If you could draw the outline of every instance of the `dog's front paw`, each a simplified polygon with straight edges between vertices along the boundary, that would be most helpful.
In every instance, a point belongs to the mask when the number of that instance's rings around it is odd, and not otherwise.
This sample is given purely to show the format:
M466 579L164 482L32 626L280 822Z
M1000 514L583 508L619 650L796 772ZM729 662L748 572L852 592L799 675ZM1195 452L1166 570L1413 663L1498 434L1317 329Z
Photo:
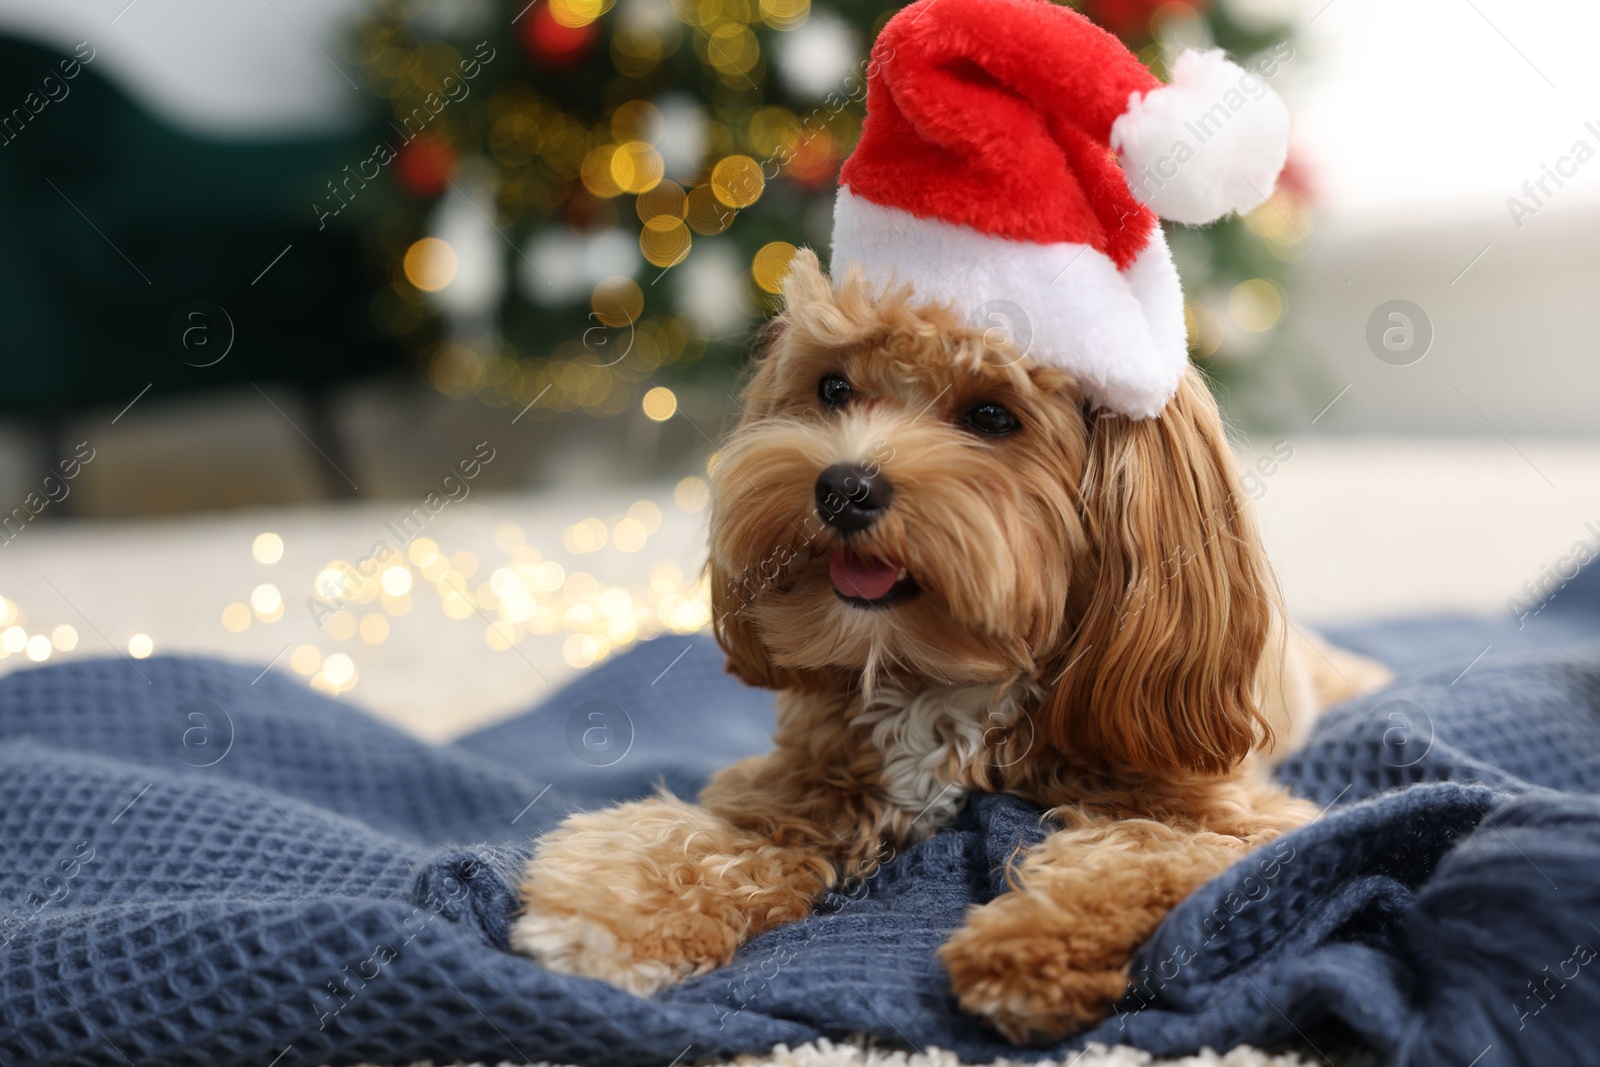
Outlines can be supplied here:
M632 941L596 918L572 912L560 914L528 910L514 922L509 935L511 948L534 959L548 970L599 979L640 996L649 996L696 973L696 966L686 959L665 960L642 954L643 946Z
M511 946L552 970L600 979L639 995L647 995L728 963L745 938L803 916L828 884L831 868L810 849L778 846L769 840L737 829L707 810L662 797L597 812L575 814L538 840L519 887L523 910L509 934Z
M979 1016L1015 1044L1036 1044L1056 1041L1104 1017L1127 987L1126 961L1112 958L1094 948L1092 939L1065 938L1040 921L1025 894L1012 893L971 911L967 925L955 933L939 951L962 1009Z
M549 970L599 979L643 997L728 962L739 945L738 930L672 878L647 862L648 856L631 856L619 862L594 835L568 834L547 837L526 869L520 892L524 908L509 932L509 944L516 951L532 957Z

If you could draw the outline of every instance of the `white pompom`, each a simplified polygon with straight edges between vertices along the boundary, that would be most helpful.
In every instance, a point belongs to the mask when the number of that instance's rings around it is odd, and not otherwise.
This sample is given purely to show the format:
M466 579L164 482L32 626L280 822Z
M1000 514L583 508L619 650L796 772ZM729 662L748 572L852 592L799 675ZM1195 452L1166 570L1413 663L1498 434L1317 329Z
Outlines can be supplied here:
M1287 156L1289 112L1261 75L1245 71L1225 58L1221 50L1184 52L1175 62L1171 84L1142 95L1131 93L1128 109L1113 123L1110 146L1120 154L1126 179L1135 196L1166 219L1192 225L1207 224L1231 212L1246 212L1263 203L1272 193Z

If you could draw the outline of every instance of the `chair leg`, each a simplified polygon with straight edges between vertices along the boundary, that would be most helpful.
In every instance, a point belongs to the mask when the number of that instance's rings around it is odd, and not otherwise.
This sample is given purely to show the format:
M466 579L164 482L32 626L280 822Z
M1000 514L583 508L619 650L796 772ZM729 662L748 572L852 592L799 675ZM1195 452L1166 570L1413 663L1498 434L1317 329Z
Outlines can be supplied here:
M306 387L299 391L306 416L305 435L311 447L318 453L316 464L322 474L328 498L340 500L356 499L358 492L357 483L353 480L352 461L339 432L328 389L319 387Z
M73 456L73 447L67 444L67 420L60 411L52 411L34 420L34 440L36 469L59 480L59 463ZM41 517L57 520L75 518L79 512L76 487L69 487L64 497L53 498L50 506L44 510Z

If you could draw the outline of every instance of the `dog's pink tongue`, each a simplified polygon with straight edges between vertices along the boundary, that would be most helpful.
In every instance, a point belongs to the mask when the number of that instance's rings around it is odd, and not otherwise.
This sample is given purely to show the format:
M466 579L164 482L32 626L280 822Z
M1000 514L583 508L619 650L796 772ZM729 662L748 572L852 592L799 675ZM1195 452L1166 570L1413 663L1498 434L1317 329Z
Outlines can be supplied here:
M896 582L900 569L897 564L860 560L842 552L836 551L831 556L830 567L831 577L836 590L846 595L874 601L887 594Z

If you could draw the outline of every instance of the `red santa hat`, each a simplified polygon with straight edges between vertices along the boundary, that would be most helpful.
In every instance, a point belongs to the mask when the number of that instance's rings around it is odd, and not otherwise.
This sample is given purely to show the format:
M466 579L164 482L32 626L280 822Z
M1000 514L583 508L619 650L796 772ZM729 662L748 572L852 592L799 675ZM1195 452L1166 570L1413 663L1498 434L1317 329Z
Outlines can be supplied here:
M1260 78L1227 61L1220 51L1183 53L1172 66L1173 84L1164 86L1117 39L1069 9L1044 0L919 0L892 17L877 39L868 76L867 115L858 147L843 166L835 213L832 272L837 280L855 263L875 285L910 284L920 300L951 304L979 327L998 301L1019 308L1027 323L1013 337L1031 359L1072 371L1092 402L1134 418L1156 417L1175 392L1188 361L1182 290L1157 217L1196 225L1259 205L1271 194L1287 153L1288 112Z

